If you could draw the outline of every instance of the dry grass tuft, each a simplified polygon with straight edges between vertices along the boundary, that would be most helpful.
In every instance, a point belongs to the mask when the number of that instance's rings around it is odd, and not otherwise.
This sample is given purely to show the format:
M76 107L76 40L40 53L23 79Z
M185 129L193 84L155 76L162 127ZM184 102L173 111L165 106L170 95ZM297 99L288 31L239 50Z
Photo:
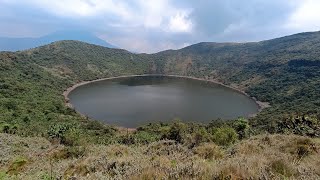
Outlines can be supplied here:
M17 156L9 166L7 172L8 174L12 174L17 175L23 168L28 162L28 161L25 157L21 157L19 156L18 158Z
M194 153L198 155L202 158L204 159L213 160L220 159L224 157L224 153L223 149L215 144L211 143L206 143L204 144L199 146L194 149Z

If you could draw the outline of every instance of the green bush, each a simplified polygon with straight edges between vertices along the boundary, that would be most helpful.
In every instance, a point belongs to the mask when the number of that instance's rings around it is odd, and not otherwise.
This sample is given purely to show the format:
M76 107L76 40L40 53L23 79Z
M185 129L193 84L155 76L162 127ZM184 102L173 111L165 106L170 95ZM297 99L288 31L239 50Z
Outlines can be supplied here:
M0 128L1 132L4 133L12 134L16 134L18 130L18 125L14 124L15 125L11 125L9 124L5 123L1 125Z
M249 137L249 133L250 129L249 122L247 119L243 118L238 118L233 124L235 130L237 131L239 139L243 139Z
M145 131L138 131L134 133L133 136L135 140L135 143L139 143L146 144L157 141L158 140L160 140L160 135L154 133L150 133Z
M198 146L200 144L204 142L210 142L210 135L206 129L204 128L206 127L196 127L198 128L194 128L192 133L191 134L190 138L188 144L190 144L190 148L195 147L193 146Z
M170 126L170 128L168 134L165 134L163 138L169 139L170 140L174 140L178 142L179 143L183 143L183 137L185 133L187 126L186 128L186 124L182 123L179 121L175 122Z
M57 124L52 126L51 126L48 131L47 133L49 137L49 138L53 139L57 138L58 139L63 139L64 137L65 132L70 128L67 125L63 124Z
M82 142L81 133L80 129L76 128L71 128L67 130L64 134L62 140L61 138L61 143L65 145L71 146L75 146L84 145L87 143L83 141Z
M228 146L236 142L238 138L236 131L233 128L229 127L221 127L216 129L213 135L213 141L219 145L224 146Z
M131 145L136 143L136 141L133 135L131 134L126 134L128 135L123 135L118 137L118 143L124 144L127 145Z
M3 124L1 127L1 132L4 133L9 133L10 132L10 128L11 128L10 124Z

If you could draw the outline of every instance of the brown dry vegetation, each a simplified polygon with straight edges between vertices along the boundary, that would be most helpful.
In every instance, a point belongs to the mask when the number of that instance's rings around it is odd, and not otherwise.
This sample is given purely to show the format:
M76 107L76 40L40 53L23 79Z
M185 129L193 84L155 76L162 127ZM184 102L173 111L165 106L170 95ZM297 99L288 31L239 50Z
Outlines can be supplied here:
M13 135L5 134L0 134L0 145L1 149L0 154L0 179L43 179L58 178L67 179L71 178L82 179L320 179L320 140L311 138L293 135L263 135L255 136L237 143L228 147L219 146L212 143L204 143L190 149L182 144L179 144L174 141L166 140L155 142L148 145L130 146L117 144L107 145L97 145L74 147L68 147L51 143L45 139L41 138L25 138Z

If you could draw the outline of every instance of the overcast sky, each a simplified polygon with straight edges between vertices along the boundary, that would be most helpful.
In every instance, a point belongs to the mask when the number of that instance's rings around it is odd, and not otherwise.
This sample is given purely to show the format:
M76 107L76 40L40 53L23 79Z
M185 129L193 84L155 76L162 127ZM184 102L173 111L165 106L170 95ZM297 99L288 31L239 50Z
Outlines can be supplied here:
M177 49L195 43L204 41L217 42L239 42L258 41L305 31L320 31L320 0L0 0L0 37L38 37L55 31L75 29L87 30L94 33L99 37L119 47L138 52L145 52L149 53L167 49Z

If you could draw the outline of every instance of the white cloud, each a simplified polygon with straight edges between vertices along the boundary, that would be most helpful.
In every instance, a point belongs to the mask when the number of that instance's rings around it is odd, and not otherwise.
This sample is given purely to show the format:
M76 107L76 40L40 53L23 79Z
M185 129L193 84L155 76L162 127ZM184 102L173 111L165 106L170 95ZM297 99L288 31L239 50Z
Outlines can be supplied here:
M138 3L140 13L139 11L137 14L139 17L140 21L143 25L144 27L149 28L158 28L162 26L166 17L168 10L171 11L172 7L171 6L167 0L160 1L152 0L144 1L146 0L139 0Z
M192 26L193 26L192 22L189 18L190 12L186 11L182 11L180 12L179 12L175 15L170 17L169 24L169 31L174 32L191 32L192 30Z
M183 32L190 32L192 27L192 23L189 17L191 10L188 9L178 8L171 4L169 0L149 0L147 1L143 0L139 0L139 8L141 12L139 15L141 19L141 22L143 22L143 26L147 28L157 28L163 31L168 32L172 32L176 33Z
M178 8L173 5L170 0L138 0L130 3L125 0L30 0L22 2L18 0L0 0L0 3L11 4L16 4L30 6L40 9L46 12L57 16L75 19L78 19L94 17L107 17L116 19L117 22L107 22L108 25L115 26L113 25L122 26L140 26L144 28L156 29L167 32L190 32L193 23L188 18L190 11L182 8Z
M290 15L288 20L286 24L285 23L285 28L290 29L294 31L316 31L320 29L320 1L318 0L306 0L298 2L300 3L296 10Z

